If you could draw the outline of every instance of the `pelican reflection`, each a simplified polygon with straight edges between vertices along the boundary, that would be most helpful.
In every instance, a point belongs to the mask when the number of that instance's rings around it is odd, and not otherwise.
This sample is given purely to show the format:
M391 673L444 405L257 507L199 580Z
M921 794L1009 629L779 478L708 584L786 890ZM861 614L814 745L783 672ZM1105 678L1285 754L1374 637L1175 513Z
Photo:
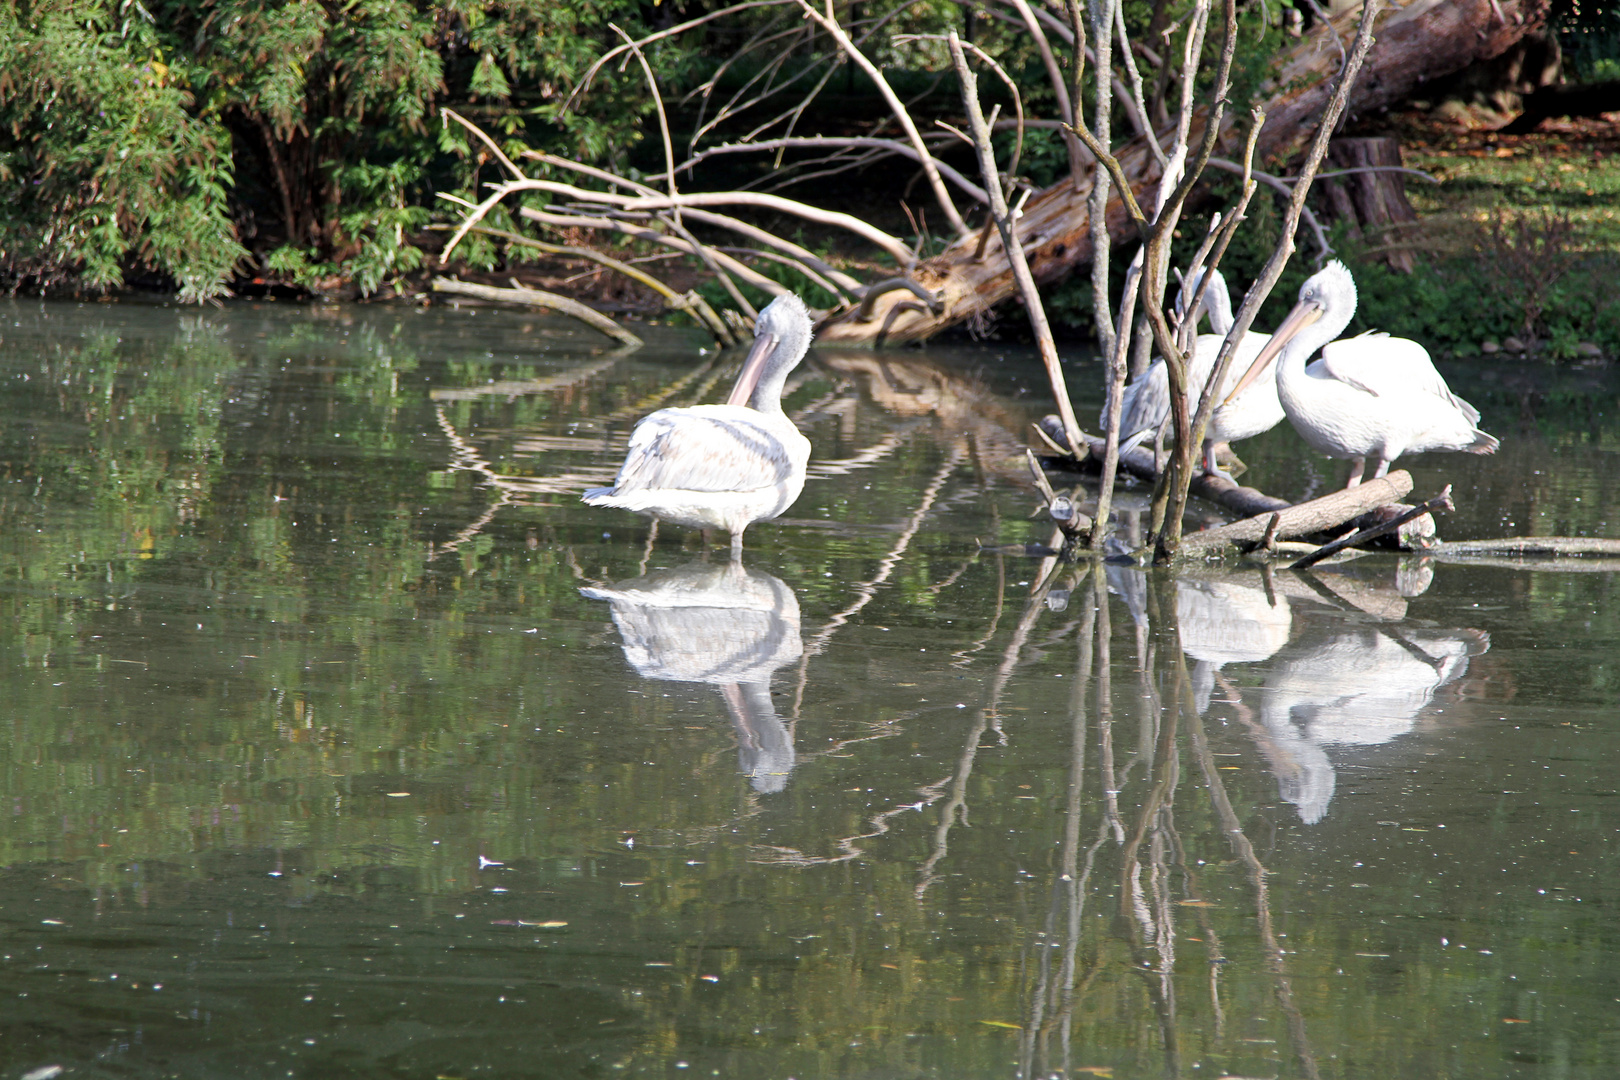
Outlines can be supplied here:
M1473 629L1445 630L1406 624L1406 597L1422 593L1432 578L1431 566L1403 561L1393 584L1358 571L1316 575L1278 575L1268 580L1255 575L1185 576L1176 581L1176 612L1182 650L1191 662L1196 710L1206 713L1218 681L1276 777L1281 799L1294 805L1303 823L1316 824L1325 816L1336 789L1336 769L1329 752L1383 745L1412 730L1439 690L1466 675L1471 658L1489 650L1489 635ZM1146 619L1146 577L1140 570L1108 566L1109 586L1141 624ZM1220 674L1230 664L1249 665L1248 689L1235 686Z
M747 569L737 562L713 563L697 561L606 586L580 589L584 597L609 601L627 662L644 678L709 684L717 687L737 734L740 768L758 793L783 791L796 759L791 734L777 715L770 693L770 678L777 668L797 661L803 653L798 602L792 589L774 576Z
M1261 720L1282 797L1296 806L1303 822L1313 825L1325 815L1335 789L1335 773L1326 748L1382 745L1409 731L1440 688L1459 679L1467 672L1470 659L1489 649L1489 635L1477 630L1443 630L1398 626L1343 629L1286 653L1268 672L1261 700Z

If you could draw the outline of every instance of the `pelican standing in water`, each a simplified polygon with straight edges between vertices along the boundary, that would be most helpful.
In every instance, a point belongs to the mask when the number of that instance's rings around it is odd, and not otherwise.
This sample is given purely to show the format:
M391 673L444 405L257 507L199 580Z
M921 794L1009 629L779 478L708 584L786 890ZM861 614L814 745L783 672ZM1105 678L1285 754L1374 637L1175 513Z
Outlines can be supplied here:
M1281 403L1290 422L1309 445L1326 456L1353 460L1347 488L1360 484L1368 457L1375 460L1374 478L1386 476L1390 463L1404 453L1450 450L1489 455L1499 447L1499 440L1478 428L1479 411L1452 393L1420 343L1375 332L1335 341L1354 315L1358 296L1353 279L1344 264L1334 261L1303 284L1296 307L1256 358L1228 400L1236 399L1253 382L1263 377L1272 359L1280 354L1274 379ZM1306 360L1320 348L1323 356L1307 367Z
M787 374L804 358L812 338L812 323L806 307L797 296L784 293L759 313L755 339L727 404L661 409L638 421L631 433L627 455L613 487L586 490L581 499L589 505L622 508L699 529L721 528L730 532L733 559L740 558L744 529L753 522L778 517L798 498L805 480L811 444L783 412L780 400Z
M1258 381L1240 397L1235 397L1235 384L1245 365L1251 363L1269 341L1271 336L1250 331L1238 346L1221 391L1234 400L1211 415L1203 444L1203 463L1205 471L1231 481L1233 477L1216 464L1215 447L1220 444L1264 433L1284 418L1273 380ZM1160 358L1138 379L1125 388L1121 416L1122 449L1131 449L1160 430L1170 416L1170 395L1165 361ZM1213 333L1197 336L1188 365L1189 410L1193 409L1213 372L1221 347L1234 322L1229 291L1221 273L1214 269L1200 310L1208 314ZM1191 277L1183 292L1195 294L1202 280L1202 271Z

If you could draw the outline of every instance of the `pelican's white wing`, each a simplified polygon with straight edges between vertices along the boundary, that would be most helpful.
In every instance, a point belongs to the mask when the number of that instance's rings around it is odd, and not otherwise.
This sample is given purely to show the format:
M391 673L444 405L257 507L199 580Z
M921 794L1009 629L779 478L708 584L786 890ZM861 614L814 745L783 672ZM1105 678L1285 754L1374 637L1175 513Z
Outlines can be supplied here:
M1353 338L1336 340L1323 347L1322 358L1311 366L1339 381L1376 396L1409 396L1415 393L1429 394L1457 407L1472 425L1480 420L1477 409L1451 392L1424 347L1410 339L1392 337L1382 332L1368 332Z
M614 491L621 496L637 491L674 489L696 492L739 492L774 487L787 482L793 470L793 453L767 415L742 406L712 405L660 410L639 421L631 433L627 455L616 480Z

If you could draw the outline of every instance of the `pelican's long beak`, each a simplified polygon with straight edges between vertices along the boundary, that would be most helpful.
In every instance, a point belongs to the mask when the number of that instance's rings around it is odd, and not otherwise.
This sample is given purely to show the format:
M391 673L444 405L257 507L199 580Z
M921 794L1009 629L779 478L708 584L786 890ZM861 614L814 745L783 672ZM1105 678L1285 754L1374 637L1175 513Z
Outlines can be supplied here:
M1264 371L1266 367L1286 346L1294 336L1323 317L1323 309L1318 303L1302 300L1290 313L1255 359L1233 390L1221 403L1221 407L1229 404L1247 389Z
M747 405L755 390L767 364L780 343L780 338L773 334L761 334L756 337L745 360L737 381L727 401L727 405Z

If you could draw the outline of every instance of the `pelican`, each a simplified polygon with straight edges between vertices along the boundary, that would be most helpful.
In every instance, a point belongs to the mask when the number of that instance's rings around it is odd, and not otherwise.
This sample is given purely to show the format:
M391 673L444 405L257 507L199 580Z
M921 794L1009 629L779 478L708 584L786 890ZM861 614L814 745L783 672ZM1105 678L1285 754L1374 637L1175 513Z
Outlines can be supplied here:
M1258 382L1240 398L1235 397L1235 384L1240 372L1260 353L1271 337L1253 331L1246 333L1235 354L1222 387L1230 402L1212 413L1203 444L1203 463L1205 471L1231 481L1233 477L1215 463L1215 445L1261 434L1280 422L1285 416L1273 381ZM1143 375L1125 388L1121 416L1122 447L1130 449L1159 430L1170 416L1170 401L1167 372L1163 358L1155 361ZM1200 311L1208 314L1213 333L1197 336L1188 367L1189 409L1194 407L1212 373L1221 347L1234 322L1229 290L1219 270L1213 270ZM1190 294L1198 290L1202 271L1190 277L1185 293Z
M1253 361L1228 400L1234 399L1263 374L1273 358L1281 354L1274 377L1280 401L1289 420L1309 446L1330 457L1353 461L1347 488L1360 484L1368 457L1375 459L1374 477L1384 477L1391 462L1406 452L1453 451L1490 455L1500 442L1477 427L1479 411L1452 393L1433 365L1425 348L1413 341L1375 332L1335 341L1354 315L1358 295L1349 270L1336 260L1303 284L1296 307ZM1320 347L1323 357L1306 367L1306 360Z
M632 431L627 454L613 487L586 490L581 499L588 505L622 508L691 527L725 529L731 534L732 558L740 558L744 529L753 522L778 517L798 498L805 480L811 445L782 410L780 400L787 374L804 358L812 337L812 321L802 300L784 293L759 313L755 339L727 403L657 410L638 422Z

